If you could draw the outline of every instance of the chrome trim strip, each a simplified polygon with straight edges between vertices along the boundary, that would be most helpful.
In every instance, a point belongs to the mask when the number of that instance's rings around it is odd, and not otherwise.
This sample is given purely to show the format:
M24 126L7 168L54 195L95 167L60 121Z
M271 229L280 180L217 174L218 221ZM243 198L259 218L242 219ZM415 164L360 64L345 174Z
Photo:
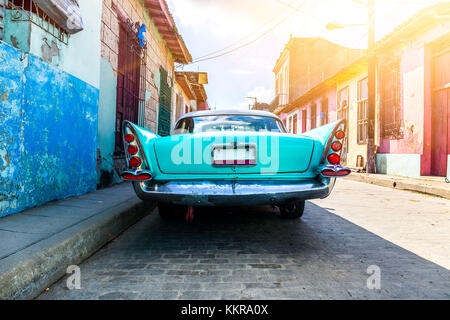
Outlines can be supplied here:
M143 200L148 201L157 201L183 205L206 206L241 206L264 205L281 205L294 200L303 200L325 198L330 194L334 186L335 179L325 178L318 179L307 179L300 181L284 181L280 180L276 181L271 180L257 181L178 181L168 182L152 181L145 183L133 183L137 195Z

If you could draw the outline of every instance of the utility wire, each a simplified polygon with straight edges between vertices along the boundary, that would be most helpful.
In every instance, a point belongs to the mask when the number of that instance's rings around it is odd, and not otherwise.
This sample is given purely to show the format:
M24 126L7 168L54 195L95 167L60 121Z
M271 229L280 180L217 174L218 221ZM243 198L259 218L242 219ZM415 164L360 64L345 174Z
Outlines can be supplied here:
M276 20L277 20L278 16L271 19L254 30L254 31L239 39L227 46L221 49L199 57L193 60L197 60L201 59L217 54L230 48L236 45L250 37L255 33L264 28L272 23Z
M232 45L226 47L226 48L222 49L210 54L203 56L204 58L201 57L194 60L191 64L218 58L226 55L231 53L248 46L254 43L262 38L271 32L279 26L285 22L294 14L301 9L301 7L305 4L306 0L303 0L301 4L297 7L293 8L296 9L290 13L280 21L269 29L267 30L256 38L250 41L230 50L228 50L220 54L212 56L211 55L216 53L221 52L232 46Z

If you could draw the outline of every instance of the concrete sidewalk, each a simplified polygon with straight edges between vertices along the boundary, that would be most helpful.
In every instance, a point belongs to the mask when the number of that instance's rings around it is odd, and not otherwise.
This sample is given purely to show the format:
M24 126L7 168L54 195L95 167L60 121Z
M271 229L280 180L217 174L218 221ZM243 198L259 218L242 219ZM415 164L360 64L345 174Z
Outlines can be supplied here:
M65 274L68 266L80 263L132 225L151 212L152 206L144 203L137 198L132 187L129 182L109 188L101 190L85 195L55 202L14 215L0 218L0 299L26 299L33 298Z
M367 183L397 189L417 192L434 196L450 199L450 183L446 183L445 178L439 179L431 178L419 178L421 179L410 178L380 174L376 174L356 173L354 172L345 179Z

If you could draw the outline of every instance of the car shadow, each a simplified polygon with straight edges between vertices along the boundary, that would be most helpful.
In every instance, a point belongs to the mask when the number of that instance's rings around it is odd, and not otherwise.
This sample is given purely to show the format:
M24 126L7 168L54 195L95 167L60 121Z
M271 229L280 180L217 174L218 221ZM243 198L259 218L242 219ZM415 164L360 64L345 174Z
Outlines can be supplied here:
M209 252L214 253L216 258L225 257L230 264L246 261L251 264L251 259L263 263L279 264L281 270L268 271L290 281L292 286L299 281L312 287L316 287L327 297L339 297L344 291L348 298L357 298L450 299L450 271L403 248L333 213L331 208L324 208L307 201L304 217L300 220L285 220L277 216L279 210L270 206L260 207L229 207L195 208L195 220L190 224L181 219L174 221L164 221L157 217L149 218L147 233L148 249L160 250L169 253ZM381 272L381 288L372 290L367 289L367 281L374 271L374 267Z
M195 220L190 224L183 220L163 221L156 210L99 251L81 265L83 290L67 290L64 279L50 288L49 293L43 294L39 299L123 299L231 299L236 300L261 299L450 299L450 271L411 252L353 223L348 221L317 205L307 201L304 217L300 220L284 220L277 216L278 210L271 207L195 208Z

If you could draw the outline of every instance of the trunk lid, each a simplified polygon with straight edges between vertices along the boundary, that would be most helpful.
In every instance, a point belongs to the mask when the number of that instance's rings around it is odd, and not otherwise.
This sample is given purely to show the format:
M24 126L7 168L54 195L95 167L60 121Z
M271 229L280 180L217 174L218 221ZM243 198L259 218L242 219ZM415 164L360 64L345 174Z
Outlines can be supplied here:
M169 174L204 174L211 175L226 174L291 173L304 172L308 170L311 160L314 147L314 139L305 136L277 133L258 133L246 132L238 133L234 132L226 135L221 132L220 134L208 133L203 133L171 136L157 139L154 146L159 167L162 173Z

